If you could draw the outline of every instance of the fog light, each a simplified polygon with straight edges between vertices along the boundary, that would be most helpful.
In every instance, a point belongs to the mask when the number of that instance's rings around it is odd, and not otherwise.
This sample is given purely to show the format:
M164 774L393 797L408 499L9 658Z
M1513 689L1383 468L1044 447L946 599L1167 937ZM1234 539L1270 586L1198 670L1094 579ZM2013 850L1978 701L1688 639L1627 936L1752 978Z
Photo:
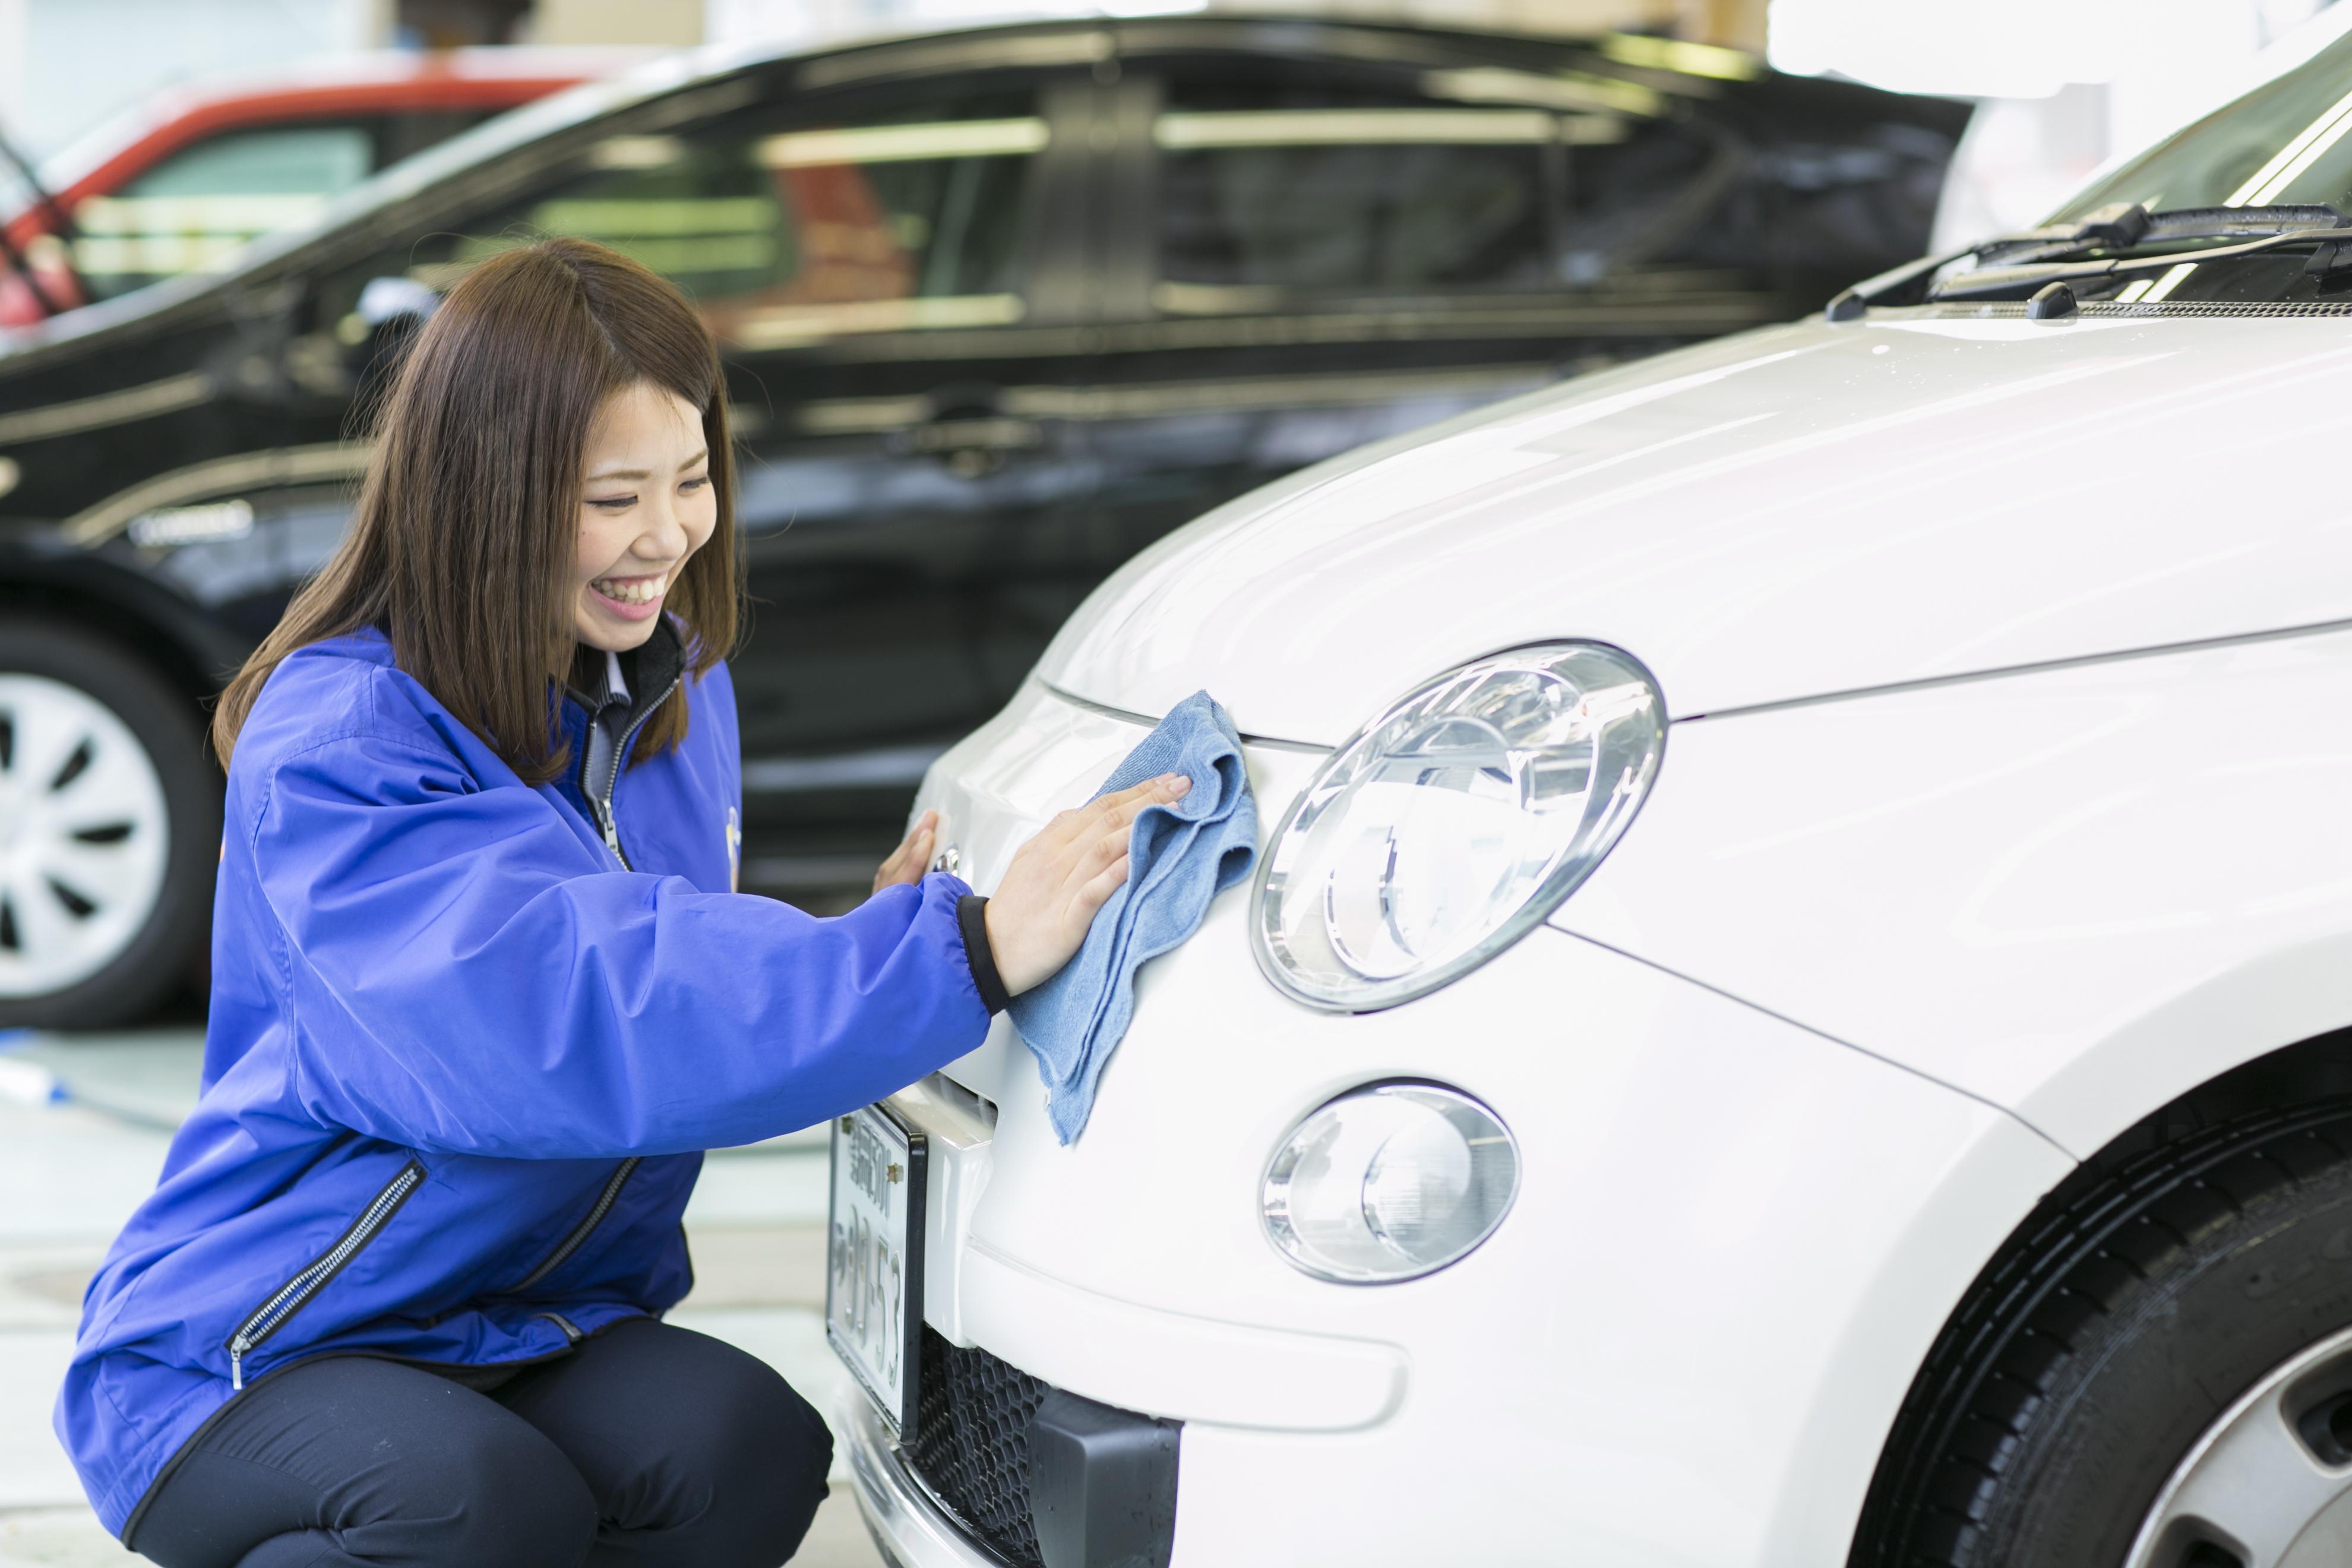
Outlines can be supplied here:
M1274 1244L1294 1266L1319 1278L1347 1283L1391 1282L1429 1273L1465 1257L1497 1227L1515 1197L1518 1173L1516 1147L1508 1131L1487 1109L1456 1091L1431 1085L1391 1082L1349 1092L1314 1111L1279 1146L1266 1170L1262 1193L1264 1225Z

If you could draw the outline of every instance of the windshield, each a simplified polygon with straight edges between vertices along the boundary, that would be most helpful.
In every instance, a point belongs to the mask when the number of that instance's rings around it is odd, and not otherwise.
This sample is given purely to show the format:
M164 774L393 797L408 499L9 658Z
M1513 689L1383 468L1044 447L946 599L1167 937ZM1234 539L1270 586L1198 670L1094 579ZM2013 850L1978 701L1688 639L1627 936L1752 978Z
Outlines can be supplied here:
M2139 203L2152 211L2196 207L2315 204L2352 210L2352 36L2347 33L2302 64L2171 136L2080 192L2051 221L2076 221L2112 203Z

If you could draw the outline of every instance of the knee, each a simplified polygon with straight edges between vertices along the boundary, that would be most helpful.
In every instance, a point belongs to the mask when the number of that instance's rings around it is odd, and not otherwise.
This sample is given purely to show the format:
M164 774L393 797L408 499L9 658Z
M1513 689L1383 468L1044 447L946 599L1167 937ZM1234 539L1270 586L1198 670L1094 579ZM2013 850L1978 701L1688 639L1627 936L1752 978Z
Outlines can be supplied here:
M518 1421L499 1430L452 1433L426 1464L432 1474L409 1478L414 1496L433 1500L411 1523L420 1535L418 1561L499 1563L504 1568L580 1568L595 1539L599 1510L583 1476L551 1441Z
M814 1408L781 1376L762 1363L753 1363L753 1369L731 1385L728 1397L717 1403L707 1434L706 1461L729 1493L743 1497L767 1496L781 1507L803 1506L810 1513L825 1494L834 1443L828 1427Z
M704 1402L693 1463L708 1480L710 1510L702 1522L709 1533L700 1561L740 1568L772 1568L796 1552L827 1492L834 1442L822 1417L789 1384L762 1363L753 1363L719 1394Z

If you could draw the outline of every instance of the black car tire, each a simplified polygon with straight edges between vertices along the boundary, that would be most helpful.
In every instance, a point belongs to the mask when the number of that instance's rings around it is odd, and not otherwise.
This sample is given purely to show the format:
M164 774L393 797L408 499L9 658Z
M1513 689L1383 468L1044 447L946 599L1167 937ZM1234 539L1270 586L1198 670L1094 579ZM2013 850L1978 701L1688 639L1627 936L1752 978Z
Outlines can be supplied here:
M1874 1481L1850 1563L1859 1568L2122 1568L2168 1484L2245 1394L2352 1322L2352 1100L2256 1114L2167 1143L2061 1193L1991 1264L1939 1339L1906 1403ZM2231 1568L2244 1560L2197 1526L2175 1527L2150 1558L2157 1568ZM2300 1426L2321 1465L2337 1462L2327 1428L2352 1397L2326 1379L2305 1378Z
M206 750L196 706L139 657L113 640L70 621L11 613L0 629L0 675L36 675L74 689L112 714L142 747L161 787L168 837L161 885L131 933L98 970L49 992L0 995L0 1026L97 1027L135 1021L152 1011L172 991L201 974L201 948L208 934L221 816L220 775ZM0 937L16 939L13 922Z

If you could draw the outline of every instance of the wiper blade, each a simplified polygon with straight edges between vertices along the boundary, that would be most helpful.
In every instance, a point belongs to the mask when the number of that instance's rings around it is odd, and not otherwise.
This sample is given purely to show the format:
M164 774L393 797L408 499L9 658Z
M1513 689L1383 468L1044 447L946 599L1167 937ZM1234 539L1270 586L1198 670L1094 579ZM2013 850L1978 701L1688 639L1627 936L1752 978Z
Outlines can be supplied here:
M2216 206L2170 209L2152 214L2140 205L2119 204L2095 210L2081 221L1996 237L1978 243L1972 247L1979 261L1988 265L2025 265L2038 260L2055 259L2097 248L2126 249L2162 241L2252 237L2345 226L2347 218L2333 206L2316 204L2234 207Z
M2327 247L2332 267L2335 252L2352 237L2341 217L2327 226L2291 228L2234 245L2166 251L2153 255L2077 261L2049 261L1985 268L1945 278L1927 291L1929 301L1994 300L2022 297L2050 284L2159 275L2183 264L2202 264L2247 258L2297 246Z
M2352 219L2333 206L2316 204L2234 207L2218 206L2171 209L2151 214L2140 204L2118 204L2095 210L2077 222L2003 235L1899 266L1843 290L1830 302L1826 314L1832 322L1856 319L1872 306L1920 303L1928 300L1996 298L2074 278L2167 269L2184 261L2222 259L2289 244L2343 242L2347 236L2313 233L2352 226ZM2153 242L2223 238L2242 235L2256 237L2249 246L2196 250L2146 258L2098 260L2074 267L2053 264L2098 249L2128 249ZM1937 283L1932 280L1947 268L1970 257L1984 266Z

